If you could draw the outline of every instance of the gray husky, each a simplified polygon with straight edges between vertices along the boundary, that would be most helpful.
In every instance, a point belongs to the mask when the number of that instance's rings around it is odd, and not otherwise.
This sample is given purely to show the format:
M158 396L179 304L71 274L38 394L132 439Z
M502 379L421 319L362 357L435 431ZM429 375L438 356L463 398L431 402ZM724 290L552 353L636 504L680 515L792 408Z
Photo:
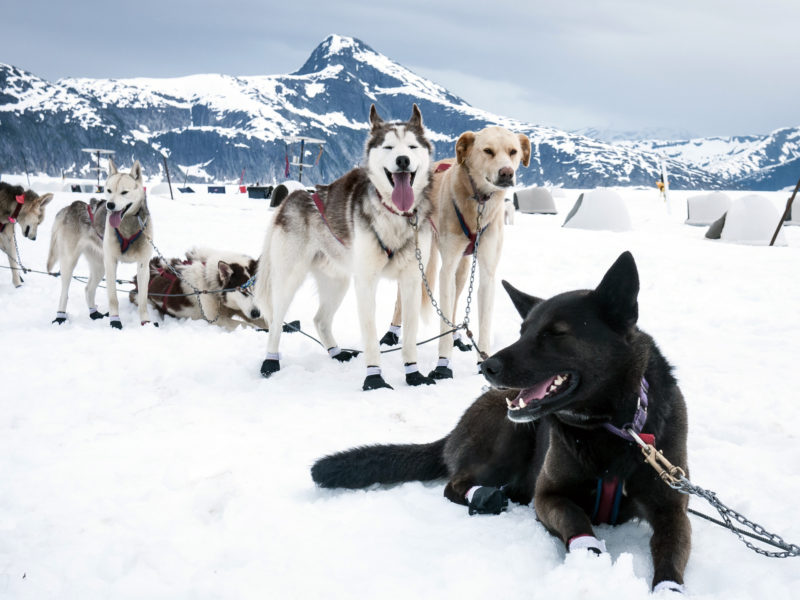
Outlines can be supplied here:
M314 320L318 333L330 356L340 361L350 360L355 353L338 348L331 329L332 320L349 286L350 278L354 278L367 371L363 389L391 388L381 376L379 346L375 322L376 290L379 278L387 277L398 281L403 307L404 345L402 351L407 383L411 385L432 384L434 380L421 374L417 368L416 341L421 300L420 274L415 252L415 238L421 251L423 264L427 263L433 232L429 194L432 146L425 136L420 109L414 104L409 121L383 121L373 104L370 111L370 131L366 144L365 164L352 170L329 185L319 186L316 192L296 191L287 197L277 210L259 262L256 296L267 322L281 324L297 289L310 271L318 285L320 304ZM265 378L280 369L279 345L282 328L270 327L267 357L260 368Z
M96 289L104 274L106 278L111 327L122 329L116 287L116 275L118 262L137 262L137 280L141 286L146 287L150 277L149 262L152 252L151 243L153 227L147 204L141 167L137 160L129 173L119 173L113 162L109 159L109 176L105 184L106 197L104 201L91 200L90 204L77 200L57 213L53 228L47 266L48 271L52 271L57 261L61 267L62 288L57 316L53 322L61 324L67 319L66 309L69 287L73 271L80 256L84 255L89 263L90 273L85 292L91 319L98 319L104 316L97 308L95 302ZM147 303L141 303L138 308L142 326L149 322Z
M20 275L21 266L16 259L16 251L14 239L15 225L19 225L24 236L35 241L38 227L45 218L45 206L53 199L53 194L49 193L40 196L30 189L26 190L20 186L13 186L4 182L0 182L0 248L7 254L12 277L12 282L15 287L20 287L23 281Z

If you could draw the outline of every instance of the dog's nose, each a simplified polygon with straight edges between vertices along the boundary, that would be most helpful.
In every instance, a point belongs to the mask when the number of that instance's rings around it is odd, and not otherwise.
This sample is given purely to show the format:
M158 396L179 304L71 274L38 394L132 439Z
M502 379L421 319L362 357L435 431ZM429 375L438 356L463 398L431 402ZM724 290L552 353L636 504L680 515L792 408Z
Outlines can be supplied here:
M499 170L498 175L498 184L506 186L513 185L514 175L514 170L510 167L504 167Z
M115 210L115 203L113 202L108 202L106 206L107 206L108 209L112 211Z
M490 357L482 362L480 369L482 374L491 381L492 379L497 377L501 373L502 369L502 362L494 357Z
M404 171L409 169L410 163L410 157L403 155L396 157L396 164L398 168Z
M260 312L257 308L253 308L250 314L253 319L259 318L261 313Z

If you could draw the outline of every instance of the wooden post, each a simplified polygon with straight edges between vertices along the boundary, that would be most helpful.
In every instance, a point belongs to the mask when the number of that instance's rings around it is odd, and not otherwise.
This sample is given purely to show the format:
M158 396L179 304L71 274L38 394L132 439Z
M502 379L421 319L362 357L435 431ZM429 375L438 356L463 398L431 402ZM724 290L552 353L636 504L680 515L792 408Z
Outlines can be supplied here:
M788 218L791 212L791 208L794 200L800 188L800 178L798 181L791 196L788 200L783 214L773 235L769 245L773 246L776 239L779 233L785 222Z
M305 139L301 139L300 156L299 163L299 173L298 182L301 182L302 180L303 161L304 155L304 147Z
M165 171L168 183L168 188L169 186L171 200L174 200L170 177L167 162L166 156L162 155Z

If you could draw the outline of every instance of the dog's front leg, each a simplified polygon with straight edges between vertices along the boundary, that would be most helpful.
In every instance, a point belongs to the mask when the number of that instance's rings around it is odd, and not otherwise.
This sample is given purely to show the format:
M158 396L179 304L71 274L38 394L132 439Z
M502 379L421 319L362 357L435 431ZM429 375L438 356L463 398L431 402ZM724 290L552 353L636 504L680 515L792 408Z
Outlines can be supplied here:
M589 516L564 491L574 486L575 482L563 480L563 474L569 472L570 462L562 453L557 460L551 447L536 483L534 502L537 517L548 530L562 540L569 551L580 549L588 549L598 553L605 551L605 543L595 538ZM552 473L562 474L561 480L556 480Z
M421 289L418 272L413 264L402 272L398 281L401 298L401 304L406 308L403 312L403 327L404 331L402 353L405 370L406 383L413 386L435 384L435 379L420 374L417 364L417 348L416 344L419 321L419 314L421 302Z
M149 289L150 270L149 267L149 257L146 257L144 260L137 263L137 282L139 289L143 291L146 294ZM149 324L148 301L142 301L138 303L140 321L141 325Z
M439 307L443 315L450 319L455 318L456 272L461 257L459 250L450 238L441 237L440 246L442 258L442 263L439 274L439 285L440 289L439 302ZM450 360L452 355L453 341L453 334L449 333L439 338L438 352L439 356L439 363L436 368L429 376L438 379L453 378L453 373L450 367ZM452 329L444 320L440 320L440 333L444 334Z
M365 360L367 367L367 374L362 387L364 391L382 388L393 389L382 377L380 365L380 353L375 320L375 301L378 279L378 272L366 274L362 273L356 275L354 279L360 325L364 347Z
M20 274L21 265L18 264L15 257L15 250L11 243L11 237L4 235L0 235L0 248L7 254L9 266L11 270L12 283L16 288L20 287L23 281ZM13 224L9 225L12 229L11 235L14 236Z
M108 303L111 327L122 330L122 326L119 314L119 305L116 288L116 283L117 261L112 255L106 246L104 253L104 262L107 288L108 298ZM141 279L139 279L139 290L146 290L147 288L141 286Z
M479 351L489 354L491 343L491 323L493 312L495 292L495 277L503 240L503 233L501 223L493 224L494 235L486 236L486 242L479 245L478 262L480 280L478 291L478 302L479 332L477 346Z
M650 508L647 512L647 519L653 529L650 545L654 569L652 584L653 590L664 588L676 591L683 591L683 573L689 557L691 542L691 526L686 511L686 500L679 498L680 504L676 503L667 507L662 506Z

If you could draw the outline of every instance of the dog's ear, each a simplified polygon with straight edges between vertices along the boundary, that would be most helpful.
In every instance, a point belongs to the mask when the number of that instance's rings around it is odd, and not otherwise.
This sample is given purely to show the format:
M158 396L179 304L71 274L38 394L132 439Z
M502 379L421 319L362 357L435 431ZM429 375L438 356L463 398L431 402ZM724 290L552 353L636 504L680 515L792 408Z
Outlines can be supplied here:
M109 156L108 163L108 171L109 177L118 173L118 170L115 164L111 158Z
M218 263L218 268L220 279L224 288L228 283L233 273L233 269L229 264L225 262L220 260Z
M53 194L51 193L47 193L43 195L38 197L39 206L42 207L46 206L53 198Z
M475 133L471 131L466 131L459 137L456 143L456 161L459 165L463 164L466 159L467 155L475 140Z
M505 280L502 280L502 284L509 296L511 300L521 317L525 319L532 308L533 308L544 300L527 294L518 290Z
M377 128L382 125L384 121L379 115L376 108L375 104L371 104L369 119L370 121L371 127L373 130Z
M410 119L409 118L409 123L412 127L421 128L423 124L421 112L417 104L415 102L412 108L412 115Z
M605 275L600 283L593 293L600 305L604 315L612 327L621 330L627 330L635 326L638 319L638 304L639 280L637 268L632 254L627 251L621 254Z
M529 139L527 135L523 134L519 134L519 139L522 151L522 157L521 162L524 167L528 167L530 162L531 154L531 144Z
M142 179L142 168L139 161L137 159L132 166L130 174L133 179L138 181Z

